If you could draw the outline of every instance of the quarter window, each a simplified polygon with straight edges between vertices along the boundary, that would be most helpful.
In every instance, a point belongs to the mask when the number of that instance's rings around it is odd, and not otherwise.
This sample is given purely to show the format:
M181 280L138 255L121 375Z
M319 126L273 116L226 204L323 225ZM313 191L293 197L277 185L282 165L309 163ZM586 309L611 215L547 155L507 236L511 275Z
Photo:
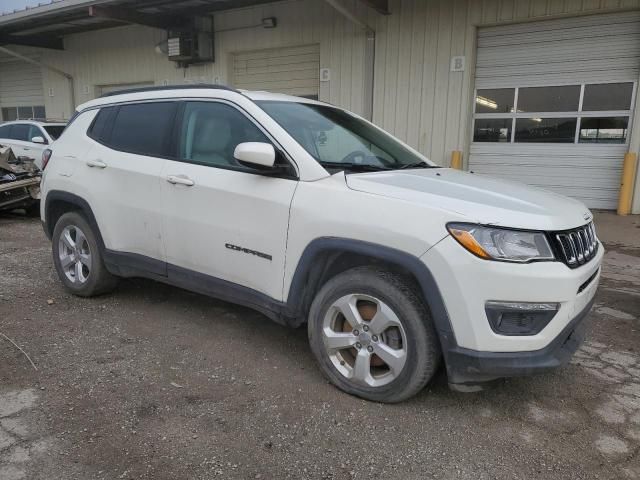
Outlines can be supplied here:
M623 144L628 141L628 129L632 112L632 104L635 85L632 81L625 83L616 83L489 89L480 89L476 90L473 138L473 142L532 143L582 143Z
M126 105L120 106L113 123L112 131L107 144L117 150L144 155L164 157L168 155L168 145L170 137L170 131L173 123L176 105L175 101Z
M189 102L185 105L179 145L179 156L181 160L202 165L248 171L254 170L239 163L234 157L234 152L237 145L246 142L263 142L270 143L264 133L246 117L236 109L226 104L213 102Z

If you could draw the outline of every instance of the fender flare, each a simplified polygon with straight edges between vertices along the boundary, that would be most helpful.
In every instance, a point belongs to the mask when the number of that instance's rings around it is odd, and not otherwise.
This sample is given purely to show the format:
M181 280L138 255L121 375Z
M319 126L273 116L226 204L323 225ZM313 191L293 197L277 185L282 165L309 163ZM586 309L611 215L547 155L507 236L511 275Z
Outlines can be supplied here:
M390 247L364 241L335 237L320 237L309 243L301 256L292 279L287 298L287 307L294 311L300 311L303 307L302 302L309 275L318 256L325 253L348 253L359 254L380 259L388 263L398 265L412 274L418 283L425 301L430 311L443 348L456 343L450 319L437 283L433 275L429 269L418 257Z
M105 246L101 232L91 207L87 201L81 197L71 193L57 190L53 190L47 193L45 202L43 226L45 233L50 240L52 236L55 226L51 221L51 206L54 202L59 201L74 205L81 211L96 234L100 249L104 252Z

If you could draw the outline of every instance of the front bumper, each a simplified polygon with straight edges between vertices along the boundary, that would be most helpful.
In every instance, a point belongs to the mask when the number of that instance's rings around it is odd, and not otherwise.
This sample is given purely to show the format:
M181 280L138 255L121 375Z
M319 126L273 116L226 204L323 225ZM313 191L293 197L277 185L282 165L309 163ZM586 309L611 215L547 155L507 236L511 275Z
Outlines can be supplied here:
M567 364L584 339L588 323L588 316L595 299L591 299L589 303L567 325L556 338L545 347L534 351L512 352L485 352L470 350L455 345L443 345L446 361L446 365L449 383L455 385L475 384L509 376L521 376L545 372L563 365Z

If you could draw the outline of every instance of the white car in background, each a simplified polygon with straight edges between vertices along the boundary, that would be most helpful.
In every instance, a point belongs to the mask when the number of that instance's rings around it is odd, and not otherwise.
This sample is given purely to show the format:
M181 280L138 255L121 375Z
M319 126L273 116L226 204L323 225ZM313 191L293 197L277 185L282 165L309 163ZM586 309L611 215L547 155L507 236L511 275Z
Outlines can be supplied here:
M4 123L0 127L0 145L9 146L12 150L15 157L27 157L34 160L35 165L41 169L41 161L43 151L60 136L67 123L30 120L18 120Z

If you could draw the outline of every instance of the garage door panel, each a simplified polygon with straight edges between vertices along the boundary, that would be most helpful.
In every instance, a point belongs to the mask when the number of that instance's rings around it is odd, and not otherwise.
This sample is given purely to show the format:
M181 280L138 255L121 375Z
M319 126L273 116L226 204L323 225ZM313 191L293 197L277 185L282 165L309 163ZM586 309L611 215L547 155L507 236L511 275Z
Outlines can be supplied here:
M629 12L622 14L594 15L479 29L476 74L476 89L513 88L512 92L530 86L579 85L614 82L637 82L640 72L640 12ZM577 198L593 208L616 208L623 158L628 148L627 143L552 143L559 133L548 127L531 128L532 139L536 136L540 143L483 142L471 143L469 167L474 172L522 182ZM480 130L483 140L505 138L504 126L485 122ZM568 118L577 118L581 116L577 103L571 111L556 113L546 111L546 115ZM603 126L603 131L590 134L600 136L601 141L612 141L610 135L620 135L622 130L607 131ZM516 105L516 109L499 115L508 125L518 109ZM619 114L632 118L634 113L629 109ZM553 105L549 97L539 105ZM571 139L570 131L559 134ZM545 118L544 110L534 116ZM537 94L544 97L544 89ZM631 134L626 131L627 142ZM549 143L542 143L546 137Z
M41 69L37 66L26 62L3 62L0 68L1 72L0 77L0 106L5 107L30 106L39 106L44 105L43 86Z
M249 52L238 53L234 55L233 64L233 83L235 87L250 90L265 90L302 96L319 96L319 74L320 54L319 45L303 45L305 46L288 47Z

